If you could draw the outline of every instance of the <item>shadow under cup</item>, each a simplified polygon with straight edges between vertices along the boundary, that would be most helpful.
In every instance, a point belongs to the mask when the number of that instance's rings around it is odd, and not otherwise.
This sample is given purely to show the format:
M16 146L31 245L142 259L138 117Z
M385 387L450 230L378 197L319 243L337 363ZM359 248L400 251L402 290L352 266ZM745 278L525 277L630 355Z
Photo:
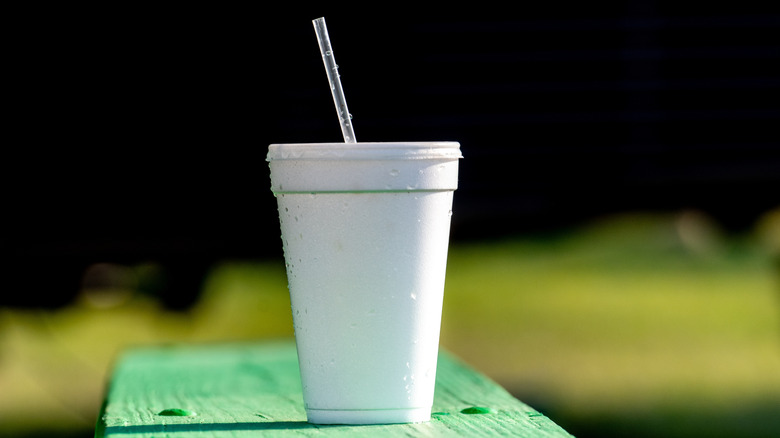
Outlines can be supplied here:
M453 192L457 188L459 144L455 142L402 142L392 143L271 144L268 155L273 193L277 198L307 421L322 424L373 424L429 421L433 399Z

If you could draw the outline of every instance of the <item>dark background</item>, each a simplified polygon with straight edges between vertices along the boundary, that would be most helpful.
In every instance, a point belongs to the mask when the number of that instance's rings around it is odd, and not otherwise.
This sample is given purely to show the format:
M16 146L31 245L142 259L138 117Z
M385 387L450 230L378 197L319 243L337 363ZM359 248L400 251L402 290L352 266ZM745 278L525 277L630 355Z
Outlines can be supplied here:
M7 127L3 150L4 196L1 263L9 292L21 282L33 282L57 293L32 297L3 292L0 304L46 306L68 303L85 266L100 260L127 263L149 260L164 262L173 273L168 288L188 297L209 264L224 258L281 257L277 216L264 159L268 143L342 141L311 20L325 15L358 141L459 140L464 155L453 217L452 241L503 237L570 226L593 217L620 211L697 209L708 213L732 233L747 230L760 214L779 204L780 152L777 129L780 118L780 15L766 10L643 1L598 6L560 3L499 9L484 7L429 14L400 4L340 10L296 4L274 8L184 7L41 8L7 15L12 25L6 58Z

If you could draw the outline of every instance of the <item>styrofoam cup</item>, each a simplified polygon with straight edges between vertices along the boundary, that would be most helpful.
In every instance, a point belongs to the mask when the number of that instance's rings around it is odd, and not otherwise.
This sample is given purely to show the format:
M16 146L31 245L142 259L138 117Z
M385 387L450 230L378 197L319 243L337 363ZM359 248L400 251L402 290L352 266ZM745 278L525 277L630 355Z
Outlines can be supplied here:
M457 187L460 150L457 142L402 142L396 143L355 143L271 144L268 155L273 193L277 198L306 413L311 424L370 424L418 422L430 420L434 389L453 192Z

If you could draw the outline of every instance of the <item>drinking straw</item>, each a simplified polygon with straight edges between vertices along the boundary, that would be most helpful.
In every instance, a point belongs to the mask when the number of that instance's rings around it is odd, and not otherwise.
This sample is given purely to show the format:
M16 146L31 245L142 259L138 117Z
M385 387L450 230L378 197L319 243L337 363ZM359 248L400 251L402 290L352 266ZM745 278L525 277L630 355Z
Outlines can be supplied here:
M346 143L356 143L354 131L351 122L351 115L348 110L341 83L337 64L336 64L324 17L320 17L312 21L315 30L327 75L330 84L335 106L338 114L344 139Z

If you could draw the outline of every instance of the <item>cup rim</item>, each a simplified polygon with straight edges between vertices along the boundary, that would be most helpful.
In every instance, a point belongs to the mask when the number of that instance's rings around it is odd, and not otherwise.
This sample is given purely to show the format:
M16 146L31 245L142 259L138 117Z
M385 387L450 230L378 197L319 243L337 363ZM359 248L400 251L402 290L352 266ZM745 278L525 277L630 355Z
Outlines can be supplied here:
M360 160L415 159L457 159L462 158L459 143L454 141L422 141L420 142L376 142L340 143L333 142L319 143L277 143L269 145L266 161L295 160L345 160L356 159Z

